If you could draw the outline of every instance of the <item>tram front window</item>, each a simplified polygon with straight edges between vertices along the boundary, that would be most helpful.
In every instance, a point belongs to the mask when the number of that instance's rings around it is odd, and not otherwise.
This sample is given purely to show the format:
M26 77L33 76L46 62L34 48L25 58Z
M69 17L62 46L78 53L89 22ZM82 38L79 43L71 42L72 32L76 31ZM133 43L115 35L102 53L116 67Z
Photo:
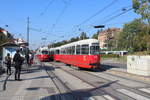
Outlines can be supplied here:
M91 46L90 48L90 52L93 56L94 55L100 54L99 49L100 51L99 46Z
M42 54L48 54L48 51L42 51Z

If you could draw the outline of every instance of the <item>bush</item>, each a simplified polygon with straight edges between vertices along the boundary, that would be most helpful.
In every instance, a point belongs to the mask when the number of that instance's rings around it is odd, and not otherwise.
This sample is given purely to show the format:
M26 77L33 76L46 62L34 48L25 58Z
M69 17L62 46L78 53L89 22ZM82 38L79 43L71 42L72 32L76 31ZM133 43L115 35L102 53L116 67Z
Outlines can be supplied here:
M104 58L118 58L120 56L116 54L101 54L101 57Z

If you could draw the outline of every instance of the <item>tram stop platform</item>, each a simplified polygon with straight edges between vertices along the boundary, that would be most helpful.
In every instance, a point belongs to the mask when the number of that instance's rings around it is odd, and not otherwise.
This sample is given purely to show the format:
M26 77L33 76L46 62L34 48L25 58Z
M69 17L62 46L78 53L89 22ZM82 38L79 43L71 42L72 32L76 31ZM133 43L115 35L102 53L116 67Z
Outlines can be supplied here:
M53 96L55 97L58 92L55 86L52 81L49 77L44 69L39 65L35 65L31 66L28 68L24 65L21 72L21 81L18 81L14 80L14 68L12 68L12 75L8 76L9 75L4 74L0 76L0 100L52 100Z

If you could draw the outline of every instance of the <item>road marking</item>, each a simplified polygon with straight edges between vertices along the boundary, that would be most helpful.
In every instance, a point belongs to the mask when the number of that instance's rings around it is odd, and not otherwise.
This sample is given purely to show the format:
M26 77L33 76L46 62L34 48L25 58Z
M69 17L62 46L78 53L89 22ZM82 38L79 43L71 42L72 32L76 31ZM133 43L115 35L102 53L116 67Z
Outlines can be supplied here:
M147 93L150 93L150 88L146 89L144 88L140 88L142 89L138 89L140 90Z
M127 90L125 89L117 89L117 91L122 93L137 100L150 100L150 98L145 97L135 93Z
M108 95L102 95L108 100L115 100L115 99Z

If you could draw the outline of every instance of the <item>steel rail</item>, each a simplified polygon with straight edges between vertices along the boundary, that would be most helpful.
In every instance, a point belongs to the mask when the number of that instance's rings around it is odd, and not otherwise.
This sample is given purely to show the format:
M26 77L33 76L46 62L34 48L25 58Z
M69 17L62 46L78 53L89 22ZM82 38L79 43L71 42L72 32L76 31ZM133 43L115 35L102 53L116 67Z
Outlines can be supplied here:
M84 79L83 79L80 77L64 69L60 67L61 71L62 70L67 73L68 73L73 76L79 79L83 82L95 88L99 88L97 86L92 83L89 82ZM103 89L102 90L102 91L109 95L117 100L121 100L121 99L109 93ZM58 65L51 63L49 63L56 67L59 67ZM100 90L97 91L102 92ZM103 87L105 85L104 83ZM115 82L110 82L113 83ZM84 73L85 73L85 72L84 71ZM97 77L98 77L98 76L97 75ZM100 78L100 77L99 76L99 78Z
M84 82L96 88L98 87L93 84L89 82L84 79L81 78L75 74L72 73L68 71L63 68L60 67L61 69L70 74L80 79ZM109 80L104 78L93 74L88 72L82 71L83 73L88 74L94 77L105 80L109 82L111 81ZM102 90L106 92L104 93L106 93L118 100L120 100L118 97L114 96L113 95L109 93L104 90ZM117 85L122 86L130 90L131 88L129 87L126 86L119 83L116 83ZM103 74L108 74L109 76L109 74L113 76L118 77L120 76L117 76L109 73L105 73ZM137 82L145 84L149 86L149 84L137 81L135 82ZM131 89L134 89L138 91L137 88L133 88ZM59 66L55 64L54 64L52 65ZM75 69L71 67L70 67L68 68ZM124 78L122 77L120 77L120 78ZM125 79L127 79L126 77ZM131 80L130 78L129 80ZM112 83L114 83L113 81ZM104 85L105 85L105 84L104 83Z
M57 81L63 85L67 90L70 95L72 95L72 97L76 100L81 100L81 98L77 97L73 92L61 79L52 71L46 69L45 64L44 67L42 64L42 68L43 66L44 68L48 75L51 79L60 93L59 97L60 95L61 100L63 100L63 97L61 96L63 93L62 94L61 90L57 84L56 80L55 79L57 79ZM56 78L54 79L53 77L52 79L52 76ZM49 74L54 74L52 75Z

